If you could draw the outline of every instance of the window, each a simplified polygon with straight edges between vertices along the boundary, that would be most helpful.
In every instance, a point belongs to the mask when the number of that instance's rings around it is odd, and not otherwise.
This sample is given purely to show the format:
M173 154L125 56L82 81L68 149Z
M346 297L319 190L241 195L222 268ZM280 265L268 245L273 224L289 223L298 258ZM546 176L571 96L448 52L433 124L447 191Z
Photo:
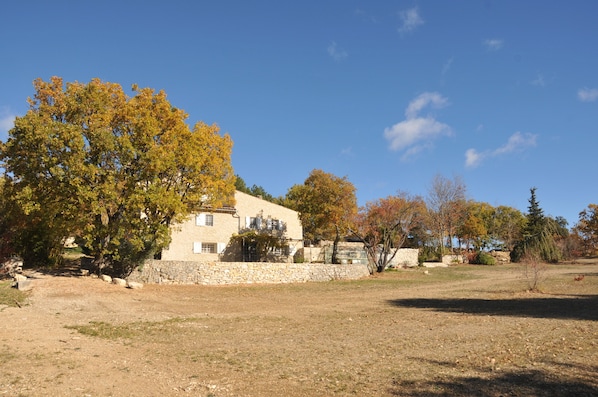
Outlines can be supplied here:
M216 253L216 244L214 243L202 243L202 247L201 252L204 253Z
M206 214L205 219L205 226L213 226L214 224L214 219L212 214Z
M193 242L193 254L221 254L225 251L226 247L226 243L219 243L197 242Z
M260 217L246 217L246 228L260 230L262 225L262 218Z
M214 218L213 214L209 214L201 213L196 215L196 225L199 226L214 226Z
M269 217L264 219L258 216L259 217L246 217L245 222L245 227L249 229L260 230L264 228L268 230L272 230L283 231L285 230L285 223L278 219L273 219Z

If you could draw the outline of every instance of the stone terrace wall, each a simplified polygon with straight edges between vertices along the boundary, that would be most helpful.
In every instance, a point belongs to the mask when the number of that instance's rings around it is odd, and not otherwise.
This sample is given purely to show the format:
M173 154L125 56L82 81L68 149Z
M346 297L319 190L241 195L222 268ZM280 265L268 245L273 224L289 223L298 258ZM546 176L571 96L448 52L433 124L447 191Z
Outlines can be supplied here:
M313 281L346 280L363 278L370 275L366 265L356 264L331 265L325 264L301 263L232 262L202 262L150 260L145 262L141 270L134 270L127 280L147 283L170 284L191 284L214 285L263 283L295 283Z

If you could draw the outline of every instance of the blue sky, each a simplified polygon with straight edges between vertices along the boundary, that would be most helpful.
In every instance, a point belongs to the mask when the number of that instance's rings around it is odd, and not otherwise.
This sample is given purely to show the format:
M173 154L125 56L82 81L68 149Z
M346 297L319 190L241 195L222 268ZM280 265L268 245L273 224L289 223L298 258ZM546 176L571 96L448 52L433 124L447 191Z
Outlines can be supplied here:
M356 186L359 204L403 191L426 197L435 174L464 180L469 198L495 205L510 205L526 213L531 187L537 187L537 197L546 215L566 217L571 227L578 219L578 213L592 203L598 203L598 22L598 1L455 0L451 1L167 1L2 1L0 85L0 140L5 140L14 118L27 112L26 98L33 95L32 81L39 77L46 80L55 75L67 81L87 82L94 77L121 84L128 93L132 84L166 91L171 104L188 112L190 126L199 120L217 124L234 139L233 168L250 185L260 185L275 196L284 195L292 185L302 183L313 168L346 177Z

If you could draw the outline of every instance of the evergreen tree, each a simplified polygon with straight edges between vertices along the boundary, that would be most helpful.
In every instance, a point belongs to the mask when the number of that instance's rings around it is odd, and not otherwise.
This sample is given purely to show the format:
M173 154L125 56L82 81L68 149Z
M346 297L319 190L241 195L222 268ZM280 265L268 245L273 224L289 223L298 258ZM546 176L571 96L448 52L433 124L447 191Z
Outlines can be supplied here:
M562 253L555 241L555 236L559 234L558 228L558 224L550 218L545 217L536 198L536 187L530 189L531 195L529 202L528 212L526 216L526 224L523 231L521 240L517 242L511 254L511 260L514 262L519 262L527 260L540 260L548 262L558 262L562 256Z

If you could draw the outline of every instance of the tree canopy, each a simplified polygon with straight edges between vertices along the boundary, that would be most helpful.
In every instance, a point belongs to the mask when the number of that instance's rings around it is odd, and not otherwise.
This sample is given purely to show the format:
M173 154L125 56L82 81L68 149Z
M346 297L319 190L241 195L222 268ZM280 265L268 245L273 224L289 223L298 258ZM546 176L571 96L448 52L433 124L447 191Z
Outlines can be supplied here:
M413 229L420 226L422 219L421 215L425 212L425 205L421 197L412 197L406 193L401 193L368 203L359 211L353 232L363 243L368 256L371 273L384 271L397 253L397 249L401 248Z
M220 136L218 126L199 122L191 130L185 121L188 115L170 104L164 92L133 86L133 97L126 96L119 84L94 79L87 84L75 82L64 85L61 78L53 77L48 82L38 79L34 81L35 95L29 100L30 108L26 115L17 119L0 153L12 198L22 208L29 234L48 236L43 250L48 257L55 258L55 251L65 237L76 235L93 256L98 268L110 267L118 274L126 274L140 261L169 243L170 226L181 221L192 211L204 206L216 206L234 201L234 176L230 160L232 141L228 135ZM36 239L23 233L21 240Z
M581 242L581 248L585 254L594 255L598 249L598 204L589 204L588 207L583 210L579 213L579 220L574 229L575 232L578 236Z
M255 184L250 187L249 188L243 178L238 175L235 175L235 186L236 190L249 194L256 197L259 197L267 201L279 204L281 200L276 198L267 192L263 186L259 185L255 185Z
M515 262L526 261L536 261L541 260L549 262L556 262L560 260L562 256L562 252L556 243L556 237L567 232L554 219L545 217L543 212L536 197L536 187L530 188L530 195L528 211L526 215L526 222L523 229L521 239L515 244L514 248L511 252L511 260Z
M315 168L302 185L293 185L286 194L285 202L289 207L299 212L299 216L303 225L304 237L312 241L329 240L334 240L333 256L332 260L335 264L337 245L341 237L349 233L351 223L357 211L357 202L354 185L344 177L339 177Z

